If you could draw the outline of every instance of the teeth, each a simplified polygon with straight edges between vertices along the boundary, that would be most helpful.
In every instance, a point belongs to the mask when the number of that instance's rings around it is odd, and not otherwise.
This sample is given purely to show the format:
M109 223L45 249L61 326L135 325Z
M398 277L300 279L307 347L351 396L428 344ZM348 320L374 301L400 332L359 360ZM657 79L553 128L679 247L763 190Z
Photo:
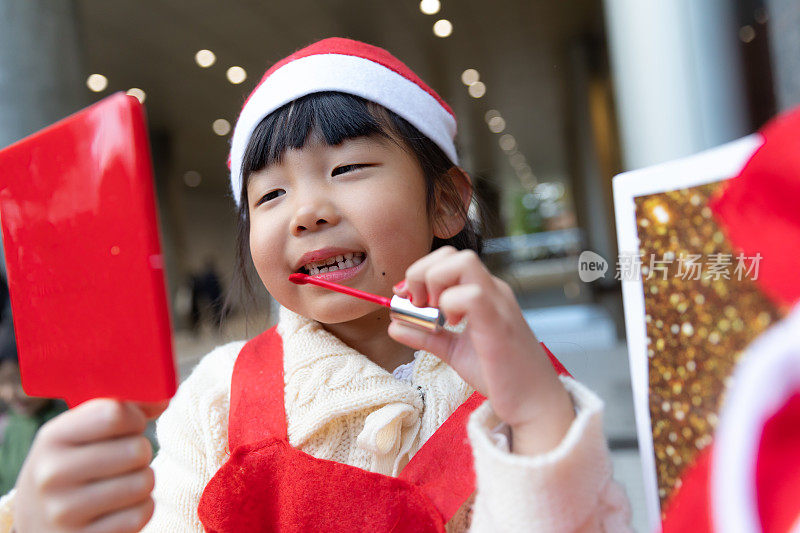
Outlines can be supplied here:
M341 269L351 268L362 263L364 259L364 254L360 252L349 253L330 258L324 261L312 262L307 264L305 268L311 276L322 273L331 272Z

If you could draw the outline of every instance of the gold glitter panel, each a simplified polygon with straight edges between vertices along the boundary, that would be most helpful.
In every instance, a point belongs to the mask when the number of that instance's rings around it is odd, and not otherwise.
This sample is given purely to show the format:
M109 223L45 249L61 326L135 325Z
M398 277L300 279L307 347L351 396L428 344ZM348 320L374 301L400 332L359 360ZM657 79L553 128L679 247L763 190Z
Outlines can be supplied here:
M721 182L635 198L636 220L640 243L641 271L645 300L649 379L649 403L660 500L663 509L673 489L678 487L683 469L692 462L698 452L710 444L724 394L730 383L732 371L742 352L754 339L780 317L780 313L760 291L753 280L757 277L758 259L742 262L713 218L708 201Z

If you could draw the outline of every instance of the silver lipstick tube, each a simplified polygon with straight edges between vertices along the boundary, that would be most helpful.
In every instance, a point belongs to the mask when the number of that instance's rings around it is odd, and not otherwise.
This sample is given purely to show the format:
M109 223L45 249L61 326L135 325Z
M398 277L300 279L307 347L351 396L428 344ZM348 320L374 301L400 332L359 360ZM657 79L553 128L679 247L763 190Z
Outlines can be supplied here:
M432 307L416 307L407 299L394 295L390 302L390 314L393 319L401 320L412 325L428 331L438 331L442 329L446 321L446 317L438 308Z

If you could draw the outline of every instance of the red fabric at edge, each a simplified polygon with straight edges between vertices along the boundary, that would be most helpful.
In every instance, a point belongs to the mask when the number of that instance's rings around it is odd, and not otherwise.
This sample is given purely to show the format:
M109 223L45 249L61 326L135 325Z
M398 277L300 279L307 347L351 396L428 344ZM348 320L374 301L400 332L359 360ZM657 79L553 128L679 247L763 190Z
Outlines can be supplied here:
M710 469L712 453L710 445L697 455L694 463L685 470L681 478L681 487L675 490L666 507L662 524L662 533L709 533L713 531L711 517L709 485L710 479Z
M761 437L756 468L756 482L758 509L764 533L784 533L790 531L791 526L800 518L800 462L797 457L800 450L800 391L791 397L765 424Z
M710 205L718 221L735 247L747 257L762 256L756 281L764 293L779 305L788 306L800 299L800 281L797 252L800 248L800 107L793 111L779 116L768 124L762 131L765 142L754 154L738 176L730 180Z

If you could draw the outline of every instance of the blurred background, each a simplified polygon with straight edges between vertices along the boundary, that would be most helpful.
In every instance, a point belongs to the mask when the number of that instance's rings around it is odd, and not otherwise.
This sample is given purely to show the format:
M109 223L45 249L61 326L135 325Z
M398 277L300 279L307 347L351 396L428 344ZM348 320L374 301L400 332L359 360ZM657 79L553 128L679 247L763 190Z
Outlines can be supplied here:
M576 377L595 389L607 401L606 428L618 478L625 484L634 507L634 526L643 532L645 522L619 281L612 276L617 254L610 179L617 173L692 154L753 132L778 111L800 102L800 4L795 0L575 0L554 2L545 0L295 0L287 3L258 0L0 0L0 148L118 90L143 100L147 110L177 355L183 378L209 348L226 340L254 336L274 320L274 306L262 290L255 309L234 308L220 326L219 298L229 286L234 266L234 213L226 166L231 130L246 97L272 63L315 40L332 36L350 37L384 47L410 66L454 108L459 121L459 146L462 164L473 178L487 214L486 264L513 286L531 327ZM590 284L578 280L577 256L589 249L608 259L612 273ZM0 431L9 425L14 400L6 400ZM11 369L2 371L3 380L17 379ZM12 368L14 357L5 355L2 364Z

